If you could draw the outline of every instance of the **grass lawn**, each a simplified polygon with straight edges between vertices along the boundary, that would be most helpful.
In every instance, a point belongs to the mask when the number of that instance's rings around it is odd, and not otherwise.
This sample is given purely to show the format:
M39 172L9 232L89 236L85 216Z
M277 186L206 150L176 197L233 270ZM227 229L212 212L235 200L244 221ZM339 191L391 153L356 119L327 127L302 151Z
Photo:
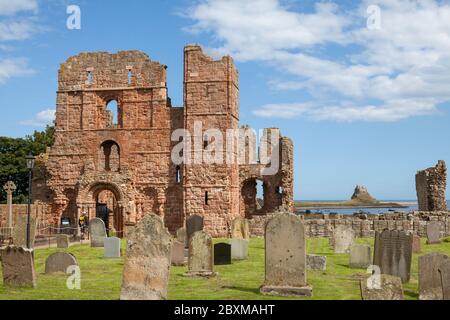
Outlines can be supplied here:
M91 248L87 245L71 246L67 251L73 253L77 258L82 272L81 290L67 290L66 285L66 275L49 276L44 274L44 263L47 256L62 249L39 249L35 251L38 286L34 289L14 289L6 288L0 283L0 300L11 299L57 299L69 300L73 299L108 300L119 299L123 264L123 259L103 259L103 249ZM259 294L259 287L264 281L264 239L255 238L250 241L249 259L244 261L236 261L231 265L214 267L219 274L216 278L207 279L182 277L187 267L172 267L169 288L169 299L177 300L198 299L287 299L283 297L266 296ZM349 256L345 254L334 254L328 244L328 238L308 239L308 253L327 256L327 268L326 272L316 271L308 271L308 281L313 287L313 297L307 299L336 299L341 300L360 299L359 280L367 275L364 269L349 269L348 264ZM413 260L411 281L404 286L406 299L418 299L418 255L414 255ZM422 254L434 252L441 252L450 255L450 242L444 242L438 245L426 245L422 238ZM357 239L357 243L363 243L373 245L373 239ZM214 242L221 242L219 238ZM123 244L125 249L125 240Z

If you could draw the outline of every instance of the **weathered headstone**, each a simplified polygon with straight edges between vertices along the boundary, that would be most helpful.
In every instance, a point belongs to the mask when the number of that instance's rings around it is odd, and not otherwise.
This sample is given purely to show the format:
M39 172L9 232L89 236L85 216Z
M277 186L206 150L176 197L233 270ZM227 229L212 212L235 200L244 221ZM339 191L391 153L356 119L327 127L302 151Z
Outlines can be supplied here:
M185 244L176 240L176 241L173 242L171 254L171 264L174 266L182 266L186 265L185 252Z
M120 258L121 256L121 242L120 238L116 237L109 237L104 239L104 258Z
M34 250L15 246L9 246L0 249L0 255L2 267L3 281L4 286L13 287L36 287L36 275L34 263Z
M78 264L76 259L71 253L61 252L55 252L48 257L45 262L45 273L47 274L62 273L67 273L67 268L71 266L78 266Z
M440 239L440 226L439 222L435 221L430 221L427 225L426 229L427 237L427 244L438 244L441 242Z
M274 294L290 296L312 296L312 287L307 284L306 269L306 248L305 229L303 223L299 217L290 213L279 213L268 221L265 228L265 281L260 290L262 294Z
M172 237L165 227L161 218L153 214L146 214L128 236L127 243L127 249L124 267L121 293L120 300L163 300L167 298L167 292L171 259Z
M250 237L249 225L248 220L244 218L239 217L232 220L231 227L231 237L234 239L244 239L248 240Z
M68 248L69 246L69 239L70 239L69 235L61 234L57 234L59 235L56 235L57 248Z
M179 242L184 243L184 244L187 249L188 245L187 236L186 232L186 228L184 226L183 228L179 228L176 233L176 240Z
M231 264L231 245L226 243L219 243L214 245L214 264L217 265L226 265Z
M412 253L412 240L413 236L411 234L407 234L403 231L393 230L385 230L382 232L376 232L375 237L374 260L373 264L379 267L382 274L397 276L401 278L403 283L409 282L410 276Z
M307 270L324 271L326 270L326 266L327 258L326 256L316 255L308 254L307 257Z
M350 260L349 264L350 268L366 268L370 266L372 262L371 251L371 249L369 245L353 245L350 250Z
M212 239L206 232L202 231L196 231L191 237L189 243L188 270L187 276L203 276L207 277L214 276L217 274L213 271L214 259L213 244Z
M420 236L413 235L413 241L412 252L415 254L420 254L421 252L421 240Z
M13 181L9 181L3 186L4 190L7 194L7 204L8 212L6 220L7 220L7 224L6 224L8 228L12 228L13 226L13 194L16 190L17 188Z
M433 253L425 255L419 257L419 300L443 300L443 294L442 281L441 276L440 269L445 262L450 260L448 256L440 253Z
M202 216L196 215L192 215L186 218L186 235L188 244L189 246L189 243L190 239L195 232L199 231L203 231L204 224L204 220Z
M93 218L89 223L89 231L90 237L91 247L104 247L104 241L107 236L105 224L103 220L99 218Z
M353 243L354 236L354 232L352 228L350 226L340 225L334 229L333 236L333 240L334 252L337 253L348 253Z
M443 300L450 300L450 259L447 259L440 265L439 270L441 277L441 281L443 296Z
M232 260L244 260L248 258L248 251L249 241L244 239L232 239L230 240L231 248L231 256Z
M361 292L361 296L363 300L402 300L404 299L402 283L401 279L399 277L388 275L383 274L379 275L374 275L366 279L362 279L360 283Z
M28 220L27 215L20 215L16 217L16 222L14 228L13 236L13 240L14 246L21 247L27 247L27 222ZM37 226L36 221L34 217L30 215L30 247L33 248L35 239L36 227Z

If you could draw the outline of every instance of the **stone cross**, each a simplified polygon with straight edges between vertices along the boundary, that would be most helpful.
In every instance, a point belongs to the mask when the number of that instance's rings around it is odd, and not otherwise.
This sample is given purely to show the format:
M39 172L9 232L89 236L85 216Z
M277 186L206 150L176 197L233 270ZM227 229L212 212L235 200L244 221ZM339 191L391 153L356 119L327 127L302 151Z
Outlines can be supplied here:
M17 188L13 181L9 181L4 185L3 190L7 193L7 203L8 211L7 220L7 224L8 228L12 228L13 226L13 209L12 196L14 192L15 192Z

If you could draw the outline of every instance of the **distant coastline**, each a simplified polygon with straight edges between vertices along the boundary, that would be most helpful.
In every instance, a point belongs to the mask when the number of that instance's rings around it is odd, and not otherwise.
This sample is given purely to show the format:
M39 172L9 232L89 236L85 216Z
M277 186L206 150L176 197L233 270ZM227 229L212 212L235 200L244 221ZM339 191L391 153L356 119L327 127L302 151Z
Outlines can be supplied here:
M294 201L296 209L308 210L315 209L356 209L379 208L408 208L409 205L413 205L418 203L415 201L406 201L392 202L380 201L373 203L362 203L358 201L346 200L348 201Z

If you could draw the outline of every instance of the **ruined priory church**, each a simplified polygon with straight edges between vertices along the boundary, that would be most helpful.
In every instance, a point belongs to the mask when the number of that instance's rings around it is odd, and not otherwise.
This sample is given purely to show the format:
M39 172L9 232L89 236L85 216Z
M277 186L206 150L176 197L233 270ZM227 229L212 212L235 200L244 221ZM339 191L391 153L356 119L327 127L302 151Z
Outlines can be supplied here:
M175 164L171 158L171 151L177 143L171 140L172 131L182 128L193 133L195 123L201 122L203 131L213 128L218 129L226 136L226 129L239 129L239 91L238 72L230 56L215 61L204 54L198 45L189 45L184 48L184 66L183 107L172 107L168 92L165 65L151 60L145 53L138 51L123 51L113 54L104 52L84 53L69 58L59 69L54 144L45 154L38 157L33 178L34 202L46 204L48 209L44 215L49 224L60 225L63 219L76 228L81 212L87 213L90 219L95 217L99 205L106 205L110 210L109 227L115 229L120 237L127 226L132 226L146 214L152 212L162 217L165 225L172 233L184 225L186 217L194 214L203 216L205 231L216 237L228 235L230 223L236 217L250 218L254 215L263 215L280 209L293 211L293 142L279 133L278 145L279 165L275 174L261 175L262 162L201 164L191 163ZM262 184L264 199L257 198L257 182ZM279 129L264 129L264 137Z

